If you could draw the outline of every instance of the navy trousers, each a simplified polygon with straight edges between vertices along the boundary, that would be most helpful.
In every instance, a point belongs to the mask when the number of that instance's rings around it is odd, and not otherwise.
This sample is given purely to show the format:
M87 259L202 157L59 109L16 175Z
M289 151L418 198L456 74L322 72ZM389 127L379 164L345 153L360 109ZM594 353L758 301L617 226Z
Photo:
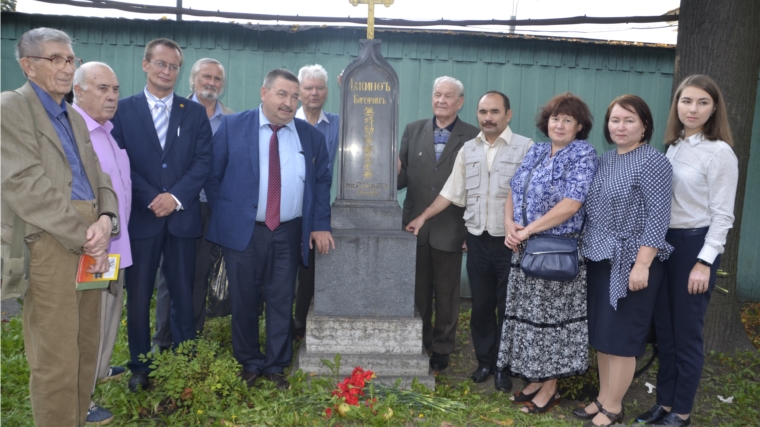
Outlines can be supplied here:
M688 293L688 277L704 244L707 227L700 229L669 229L666 236L666 241L675 248L666 263L666 280L661 288L656 307L654 319L659 350L660 365L657 380L657 403L663 406L671 406L674 413L687 414L691 412L704 365L704 341L702 333L705 315L712 292L715 285L720 256L716 258L710 270L710 277L708 289L705 293L693 295Z
M171 301L171 331L175 347L182 342L195 339L195 331L193 313L193 296L192 292L196 238L182 238L171 235L166 225L160 234L150 238L130 240L133 256L133 265L126 270L127 310L127 326L130 356L129 369L133 372L149 372L149 364L139 360L139 354L146 354L151 351L150 310L156 276L162 253L163 259L162 271L165 277Z
M485 367L496 368L497 354L500 345L506 307L507 286L511 267L512 251L504 243L505 236L492 236L485 230L479 237L467 232L466 241L468 249L466 264L470 283L472 299L471 332L474 347L479 367Z
M302 222L301 217L281 224L273 231L258 222L254 227L252 237L247 247L242 252L223 247L223 255L226 266L232 307L232 333L233 355L242 366L243 370L263 374L282 373L285 367L291 365L292 355L291 315L301 248ZM265 353L262 354L259 339L259 308L262 300L266 305L266 338Z

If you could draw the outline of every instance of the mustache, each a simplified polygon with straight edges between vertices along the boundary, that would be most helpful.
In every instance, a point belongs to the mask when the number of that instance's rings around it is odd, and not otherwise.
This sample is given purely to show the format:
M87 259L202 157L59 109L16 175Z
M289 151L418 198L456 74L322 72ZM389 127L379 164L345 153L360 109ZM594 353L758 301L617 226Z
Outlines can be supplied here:
M214 86L210 85L207 85L203 87L205 88L203 89L207 90L211 90L215 92L217 91L217 88Z
M495 126L496 124L495 122L491 121L485 121L480 123L482 124L480 125L485 126Z
M287 106L282 106L281 105L280 110L288 111L286 112L292 112L293 110L293 109Z

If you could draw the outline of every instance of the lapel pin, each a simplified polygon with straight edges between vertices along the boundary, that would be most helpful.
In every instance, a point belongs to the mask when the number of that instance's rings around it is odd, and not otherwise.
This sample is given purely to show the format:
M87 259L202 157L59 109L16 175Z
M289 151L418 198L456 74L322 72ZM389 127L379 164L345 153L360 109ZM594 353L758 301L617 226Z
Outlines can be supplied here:
M422 154L422 152L418 152L420 153L417 155L421 156Z
M315 156L312 160L312 163L315 164L316 163L316 159Z
M184 108L184 104L179 104L180 108Z

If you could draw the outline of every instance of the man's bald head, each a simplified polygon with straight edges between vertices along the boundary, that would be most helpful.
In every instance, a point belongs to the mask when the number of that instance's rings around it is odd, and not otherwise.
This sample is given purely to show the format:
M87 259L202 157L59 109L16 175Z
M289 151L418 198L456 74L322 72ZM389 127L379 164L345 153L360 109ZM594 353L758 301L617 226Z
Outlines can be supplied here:
M114 72L107 64L100 62L88 62L79 67L74 76L74 103L87 113L90 117L102 125L107 121L113 118L118 106L119 92L119 82Z

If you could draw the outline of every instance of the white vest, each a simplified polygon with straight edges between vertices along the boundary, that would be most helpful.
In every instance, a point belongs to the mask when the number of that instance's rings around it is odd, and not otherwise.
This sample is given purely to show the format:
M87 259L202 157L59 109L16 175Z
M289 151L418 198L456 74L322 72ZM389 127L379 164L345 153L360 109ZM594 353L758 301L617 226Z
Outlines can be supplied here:
M502 143L493 161L491 172L489 174L486 155L483 141L476 138L466 142L462 149L465 167L465 187L467 194L466 209L464 214L465 224L469 232L474 235L481 235L485 229L492 236L505 236L504 219L504 206L510 190L510 182L532 144L529 138L513 133L509 144Z

